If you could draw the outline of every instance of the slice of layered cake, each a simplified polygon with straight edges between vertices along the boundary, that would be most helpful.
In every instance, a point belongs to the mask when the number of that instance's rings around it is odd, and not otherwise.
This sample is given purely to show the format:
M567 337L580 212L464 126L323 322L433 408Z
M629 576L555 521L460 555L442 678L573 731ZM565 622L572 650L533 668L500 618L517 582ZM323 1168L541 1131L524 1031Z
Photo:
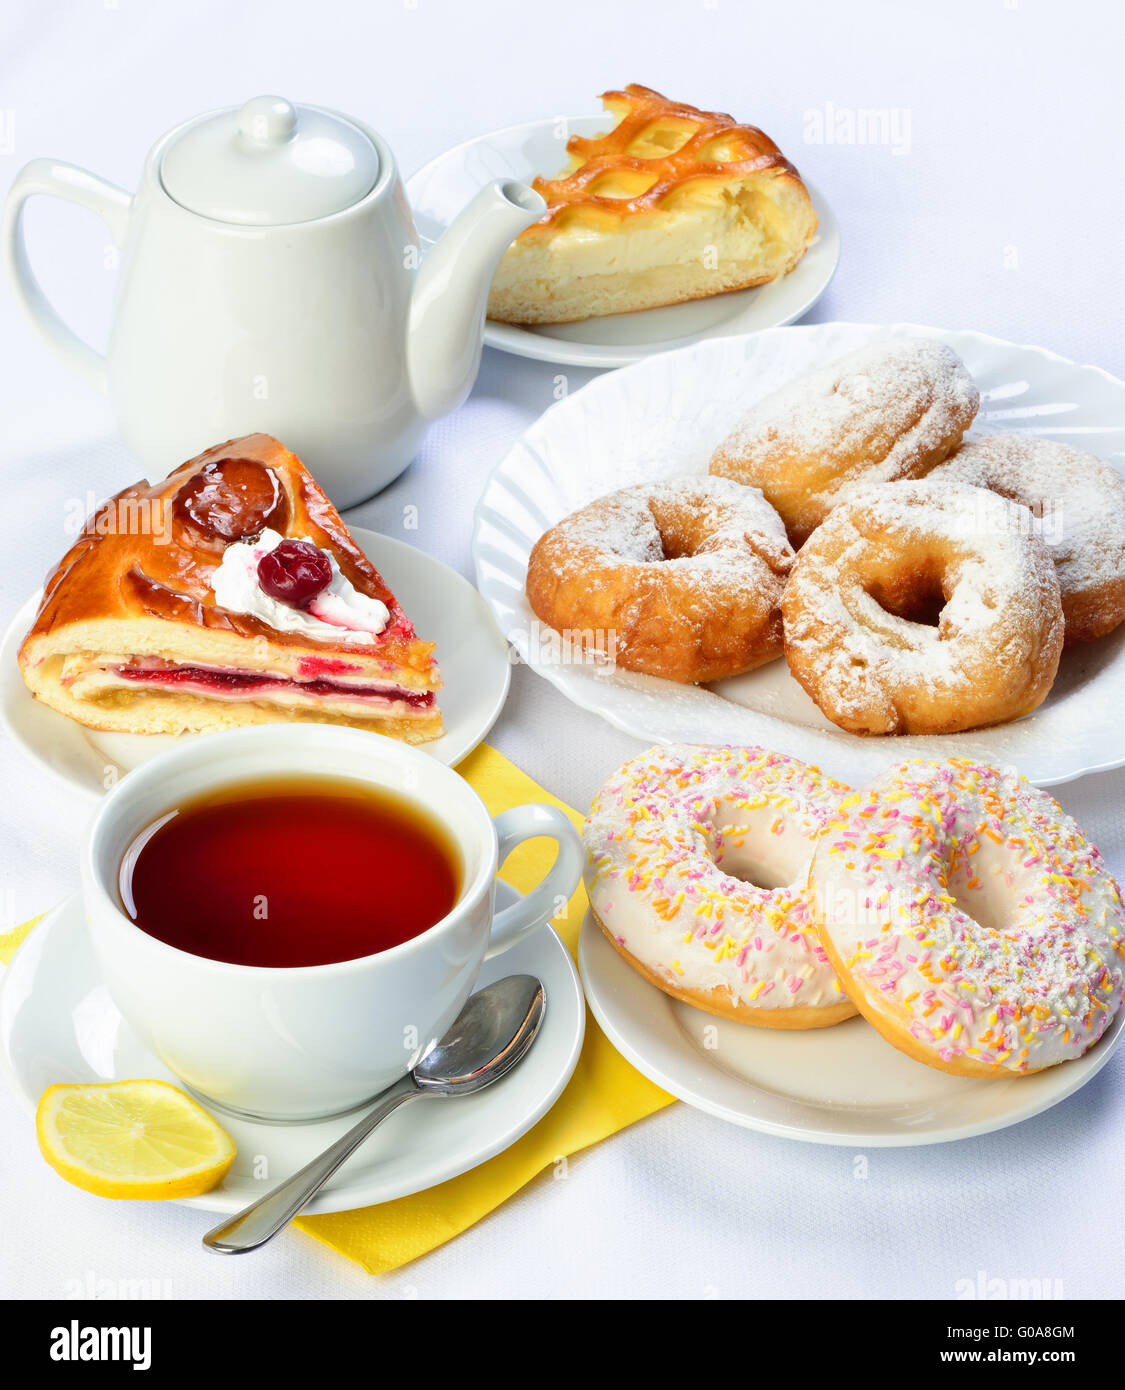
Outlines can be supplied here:
M280 721L332 722L368 728L415 744L438 737L443 729L434 694L441 684L432 644L419 639L397 600L301 461L271 436L256 434L222 444L181 466L159 484L137 483L102 505L48 579L36 619L18 656L26 684L42 702L92 728L139 733L180 733Z

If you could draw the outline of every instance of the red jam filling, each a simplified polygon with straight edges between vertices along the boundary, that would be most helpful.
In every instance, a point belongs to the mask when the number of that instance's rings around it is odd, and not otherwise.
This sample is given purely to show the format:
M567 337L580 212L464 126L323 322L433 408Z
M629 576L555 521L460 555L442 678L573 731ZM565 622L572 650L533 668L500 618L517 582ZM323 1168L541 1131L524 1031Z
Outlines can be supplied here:
M339 674L345 674L360 669L353 663L331 658L311 657L301 659L298 664L298 673L302 679Z
M317 696L340 695L356 698L378 698L405 703L417 708L427 708L434 703L434 692L413 692L397 687L349 685L321 677L297 681L261 673L222 670L191 666L164 668L116 667L117 675L136 682L170 685L191 684L234 692L289 687Z

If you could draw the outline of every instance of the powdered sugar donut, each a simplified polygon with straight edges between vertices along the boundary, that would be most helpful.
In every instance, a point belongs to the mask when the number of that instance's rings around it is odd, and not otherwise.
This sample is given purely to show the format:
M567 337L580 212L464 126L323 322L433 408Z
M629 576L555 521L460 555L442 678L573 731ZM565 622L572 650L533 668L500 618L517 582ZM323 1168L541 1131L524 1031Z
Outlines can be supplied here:
M979 394L959 357L945 345L926 337L882 340L803 375L753 405L735 429L716 449L709 471L759 488L782 516L793 544L798 547L854 485L918 478L945 458L960 442L979 406Z
M538 618L586 648L614 658L621 667L687 683L717 680L754 668L781 655L780 595L794 556L781 520L757 489L705 476L686 476L622 490L595 501L561 521L538 540L530 555L526 586L529 603Z
M797 760L756 749L673 745L654 749L631 760L610 779L595 800L583 832L588 859L585 881L593 914L621 956L664 992L718 1015L767 1027L801 1029L831 1025L856 1013L832 971L812 921L807 876L814 836L836 809L847 788Z
M1035 531L1047 541L1059 581L1067 645L1097 640L1125 621L1125 476L1093 455L1052 440L1018 433L1003 433L972 439L930 475L932 481L957 482L988 488L1031 509Z
M1043 541L1030 533L1028 510L985 489L925 480L867 487L837 506L801 550L782 600L786 659L793 674L832 723L852 732L870 734L951 732L1002 723L1029 713L1045 699L1055 678L1063 641L1063 620L1055 569Z
M817 843L810 879L822 941L856 1005L895 1047L932 1066L964 1076L1021 1075L1081 1056L1101 1037L1122 1002L1125 917L1121 893L1096 850L1052 798L1014 773L953 758L945 762L906 761L840 802L838 815Z

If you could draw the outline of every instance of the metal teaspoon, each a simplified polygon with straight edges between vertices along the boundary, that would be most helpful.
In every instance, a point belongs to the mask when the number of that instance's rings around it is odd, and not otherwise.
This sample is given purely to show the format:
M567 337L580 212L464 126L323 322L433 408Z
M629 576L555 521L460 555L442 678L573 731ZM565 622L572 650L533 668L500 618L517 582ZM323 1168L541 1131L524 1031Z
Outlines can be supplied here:
M202 1243L216 1253L241 1253L260 1247L285 1227L384 1119L406 1102L424 1096L457 1096L475 1093L504 1076L522 1060L536 1037L545 1013L546 1001L542 983L531 975L513 975L492 983L472 995L445 1036L425 1056L418 1065L382 1094L374 1108L355 1126L310 1163L241 1212L207 1232Z

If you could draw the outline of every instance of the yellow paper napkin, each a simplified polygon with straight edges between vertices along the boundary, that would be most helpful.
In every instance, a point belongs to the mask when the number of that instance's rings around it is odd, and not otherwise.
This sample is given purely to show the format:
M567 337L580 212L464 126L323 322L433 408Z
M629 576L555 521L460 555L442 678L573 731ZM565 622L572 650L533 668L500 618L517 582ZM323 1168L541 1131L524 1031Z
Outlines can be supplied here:
M42 919L42 913L40 915L30 919L8 933L0 933L0 964L9 964L17 948L36 924Z
M554 1107L525 1135L505 1151L471 1171L431 1189L376 1206L334 1214L301 1218L294 1224L373 1273L388 1272L418 1258L474 1225L545 1169L671 1103L673 1098L642 1076L618 1054L588 1014L585 1041L575 1073ZM480 795L492 816L517 805L541 800L562 808L579 827L583 817L547 792L496 750L482 744L456 769ZM518 847L501 871L505 881L522 893L529 891L548 870L555 849L551 841L537 840ZM563 915L552 924L574 956L587 904L585 890L580 885ZM7 962L39 917L0 937L0 962Z

